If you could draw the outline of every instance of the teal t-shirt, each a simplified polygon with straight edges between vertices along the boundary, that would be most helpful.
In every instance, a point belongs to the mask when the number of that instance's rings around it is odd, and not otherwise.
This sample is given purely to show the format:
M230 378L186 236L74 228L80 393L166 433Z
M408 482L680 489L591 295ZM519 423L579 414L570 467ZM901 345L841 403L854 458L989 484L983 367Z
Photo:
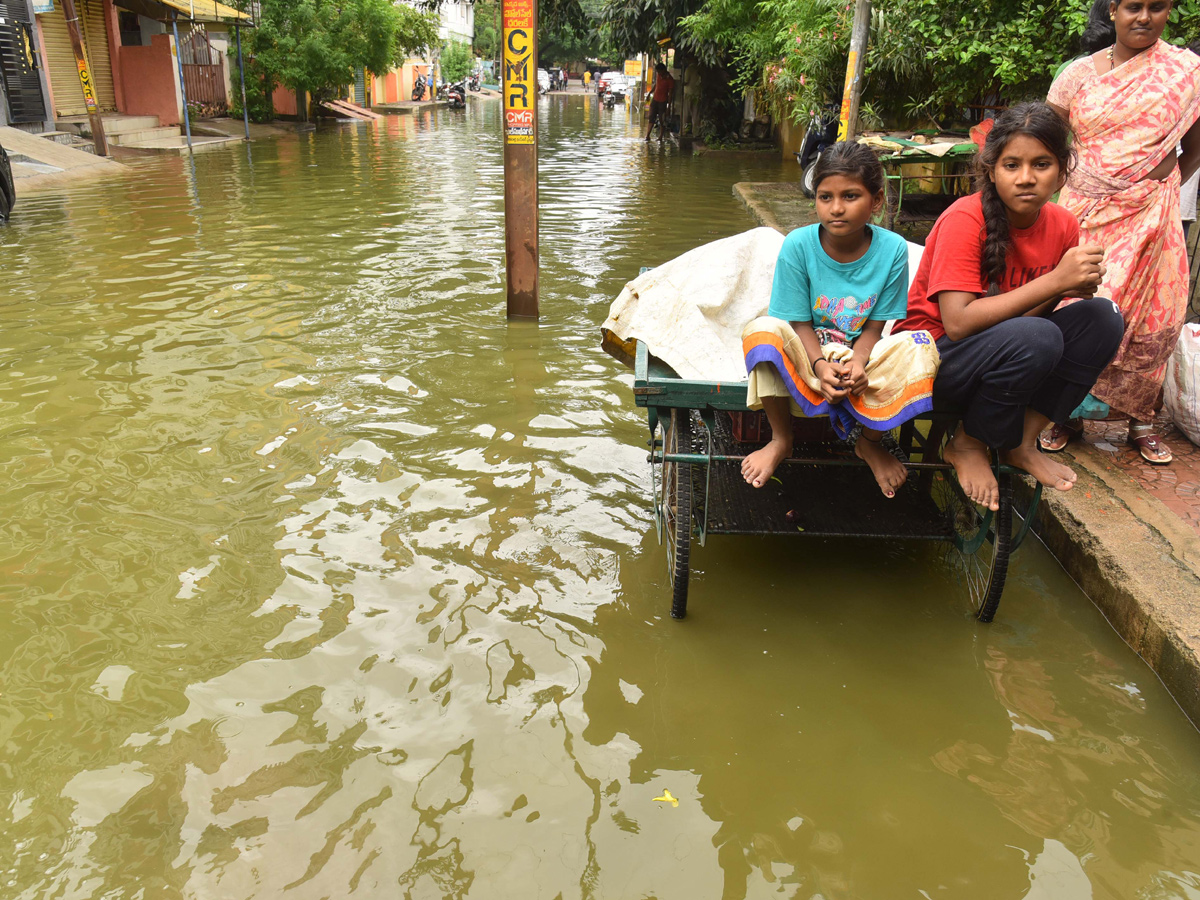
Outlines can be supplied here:
M792 231L786 237L777 260L768 315L788 321L811 323L822 344L836 342L850 345L857 339L868 320L884 321L905 318L907 311L908 271L908 252L905 240L896 233L870 225L872 244L861 258L851 263L838 263L826 253L820 243L820 226L815 224Z

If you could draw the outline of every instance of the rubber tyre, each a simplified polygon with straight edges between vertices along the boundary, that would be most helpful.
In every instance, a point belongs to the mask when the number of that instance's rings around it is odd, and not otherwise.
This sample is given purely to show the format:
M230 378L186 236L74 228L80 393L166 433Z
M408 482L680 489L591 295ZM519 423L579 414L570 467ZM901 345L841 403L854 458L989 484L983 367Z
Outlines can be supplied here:
M662 504L665 542L667 549L668 576L672 594L671 616L676 619L686 618L690 567L690 554L692 523L692 464L664 462L662 470ZM691 452L691 424L690 411L683 409L673 409L664 439L664 453Z
M803 194L810 199L815 197L816 188L815 181L815 171L821 155L818 153L816 157L804 169L802 174L800 183Z

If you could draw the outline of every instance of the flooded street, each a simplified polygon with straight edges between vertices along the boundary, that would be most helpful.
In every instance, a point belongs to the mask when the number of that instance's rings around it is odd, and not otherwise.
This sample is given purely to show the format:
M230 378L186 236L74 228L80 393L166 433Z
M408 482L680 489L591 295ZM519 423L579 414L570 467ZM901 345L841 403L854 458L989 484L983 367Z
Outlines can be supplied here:
M670 620L665 556L654 535L645 422L631 396L632 374L599 350L599 327L613 298L638 269L753 226L730 186L795 177L777 158L689 157L638 142L639 122L578 95L541 101L541 326L505 323L499 104L335 127L194 157L136 159L134 177L24 198L0 236L5 286L0 309L0 609L0 898L531 898L1059 900L1200 898L1200 739L1166 691L1037 542L1017 553L995 625L979 626L940 546L726 537L694 552L689 619Z

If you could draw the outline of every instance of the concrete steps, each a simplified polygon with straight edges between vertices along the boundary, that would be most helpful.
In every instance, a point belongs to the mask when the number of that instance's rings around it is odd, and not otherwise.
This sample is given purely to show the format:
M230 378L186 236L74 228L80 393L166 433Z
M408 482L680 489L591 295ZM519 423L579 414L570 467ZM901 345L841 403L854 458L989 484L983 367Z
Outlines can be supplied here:
M94 143L72 132L55 131L42 133L37 136L55 143L88 153L95 154Z
M187 138L176 129L173 134L137 141L120 143L121 148L143 152L167 154L183 154L188 152ZM197 153L220 148L243 141L243 137L238 137L203 135L193 135L192 144L192 151Z

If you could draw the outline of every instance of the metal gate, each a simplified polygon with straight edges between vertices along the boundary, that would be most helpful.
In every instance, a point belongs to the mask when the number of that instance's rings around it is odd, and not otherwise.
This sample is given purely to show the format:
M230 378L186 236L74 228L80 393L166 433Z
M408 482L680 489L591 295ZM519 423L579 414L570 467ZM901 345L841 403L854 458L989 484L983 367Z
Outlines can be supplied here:
M14 124L40 122L47 118L45 101L39 78L39 55L31 20L24 0L0 0L0 76L3 80L8 103L8 121Z
M227 107L228 103L220 54L211 45L207 31L201 26L194 29L181 39L180 56L188 102Z

